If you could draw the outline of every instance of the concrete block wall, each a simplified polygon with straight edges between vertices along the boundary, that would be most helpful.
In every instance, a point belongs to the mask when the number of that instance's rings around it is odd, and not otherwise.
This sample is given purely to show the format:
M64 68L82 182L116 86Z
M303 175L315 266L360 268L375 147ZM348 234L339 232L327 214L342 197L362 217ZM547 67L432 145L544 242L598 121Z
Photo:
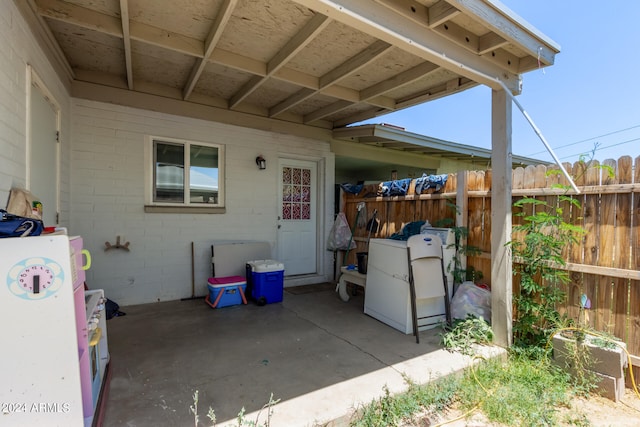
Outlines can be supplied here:
M68 223L69 179L68 168L69 164L70 130L69 119L70 99L67 88L57 75L43 52L32 35L27 24L12 1L2 0L0 4L0 207L5 208L11 187L26 188L27 180L26 170L27 158L27 127L28 65L32 67L61 108L61 222L64 226Z
M565 370L575 377L579 368L594 374L597 391L602 396L617 402L624 396L625 386L625 370L627 366L626 343L616 341L616 345L612 348L605 348L591 341L596 337L592 335L586 335L586 340L581 344L586 352L584 362L587 366L576 366L575 360L576 346L576 340L557 334L552 339L553 349L552 363L560 368Z
M332 221L333 159L329 143L279 133L263 131L86 100L73 99L72 114L73 143L71 168L72 188L70 233L82 235L85 246L92 253L92 267L87 272L87 285L91 288L103 288L108 297L123 305L179 299L191 296L191 241L195 246L195 295L206 295L206 280L210 275L211 244L215 241L266 241L271 244L273 257L277 254L278 157L299 158L320 162L324 167L320 179L327 181L325 193L319 195L318 204L323 208L323 228L329 229ZM144 144L147 135L225 144L225 194L226 214L172 214L144 212ZM327 251L321 251L323 256L322 275L315 283L332 278L331 260ZM130 252L115 249L105 251L105 242L115 243L117 236L130 243ZM255 164L255 157L260 153L267 159L267 170L260 171Z

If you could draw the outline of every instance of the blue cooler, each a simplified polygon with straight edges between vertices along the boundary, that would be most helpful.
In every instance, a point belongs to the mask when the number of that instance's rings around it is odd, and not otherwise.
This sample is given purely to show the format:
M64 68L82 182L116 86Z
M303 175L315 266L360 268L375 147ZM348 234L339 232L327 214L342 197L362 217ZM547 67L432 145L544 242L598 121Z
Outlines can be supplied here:
M256 260L246 262L246 267L247 285L250 290L251 297L260 305L282 302L283 298L284 265L276 260Z
M244 277L240 276L231 276L227 277L209 278L208 285L209 293L205 299L205 301L211 308L218 308L235 305L243 304L247 304L246 298L244 293L246 288L246 281Z

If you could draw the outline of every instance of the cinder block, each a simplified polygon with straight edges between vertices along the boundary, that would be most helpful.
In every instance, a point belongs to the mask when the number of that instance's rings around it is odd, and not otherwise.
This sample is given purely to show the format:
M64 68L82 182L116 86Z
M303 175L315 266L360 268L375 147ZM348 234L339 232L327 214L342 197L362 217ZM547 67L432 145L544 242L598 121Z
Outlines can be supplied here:
M625 390L625 384L624 377L616 378L606 375L595 372L597 380L598 393L602 396L611 400L615 402L619 402L624 396Z
M590 365L582 368L596 375L597 387L598 391L602 396L617 402L624 396L625 386L624 373L624 369L627 365L627 360L626 353L621 347L627 348L623 343L615 349L609 349L600 347L590 343L588 337L583 345L588 349ZM557 334L553 339L553 351L552 364L567 371L574 377L576 376L576 369L575 362L572 356L575 350L570 347L574 345L575 341Z
M613 377L624 377L624 369L628 364L628 359L626 355L626 352L619 347L612 349L599 347L592 344L588 344L590 348L591 354L594 361L594 371ZM625 343L620 343L620 345L626 347Z
M624 377L624 369L627 365L627 359L626 352L622 349L627 347L621 341L615 349L604 348L593 344L592 341L595 337L587 335L583 345L585 345L589 352L589 360L591 363L586 368L599 373L615 378ZM558 360L557 366L564 367L573 367L570 355L575 351L570 347L574 345L574 340L558 334L553 337L553 358Z

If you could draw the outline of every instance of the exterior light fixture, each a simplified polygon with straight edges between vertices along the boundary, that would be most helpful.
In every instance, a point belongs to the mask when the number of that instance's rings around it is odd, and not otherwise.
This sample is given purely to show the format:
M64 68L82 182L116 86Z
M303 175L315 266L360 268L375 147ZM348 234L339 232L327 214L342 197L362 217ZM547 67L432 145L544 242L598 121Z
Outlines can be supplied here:
M266 161L262 155L258 155L255 160L257 165L258 165L259 170L263 170L266 169Z

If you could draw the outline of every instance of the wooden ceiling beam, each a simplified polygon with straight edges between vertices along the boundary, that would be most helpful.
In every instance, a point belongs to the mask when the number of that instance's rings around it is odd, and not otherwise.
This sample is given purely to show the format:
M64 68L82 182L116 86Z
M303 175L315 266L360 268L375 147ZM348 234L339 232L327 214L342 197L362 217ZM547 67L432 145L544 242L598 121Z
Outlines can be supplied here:
M440 68L436 65L428 62L425 62L379 83L373 85L360 91L359 96L359 102L366 102L373 105L387 109L395 109L395 102L389 98L380 96L385 93L411 83ZM306 115L304 119L307 122L323 118L347 108L344 104L339 101L320 109L316 112Z
M286 64L306 46L323 30L328 26L331 21L326 15L319 14L315 14L299 32L286 43L267 64L266 74L259 77L250 79L230 100L230 108L234 108L238 104L245 99Z
M367 100L374 97L409 84L441 68L431 62L424 62L412 68L378 83L368 87L360 91L360 96L361 100Z
M303 28L292 38L286 44L268 63L267 70L267 75L272 75L280 69L296 55L323 31L332 21L327 16L320 14L315 14Z
M445 83L432 88L429 90L421 94L413 95L410 97L399 100L396 105L396 109L402 109L421 103L438 99L469 88L477 84L470 79L455 78Z
M414 96L402 99L397 101L394 108L384 109L386 108L374 108L360 112L354 115L346 117L338 121L334 121L334 128L345 126L354 123L366 120L386 114L392 111L396 111L402 109L425 102L430 101L444 97L460 91L465 90L477 85L478 83L466 78L455 78L446 83L430 89L430 90Z
M316 92L315 90L307 88L303 88L283 101L274 106L269 109L269 117L273 117L278 115L295 106L314 95Z
M470 31L452 22L447 22L438 26L434 30L475 55L480 55L484 52L484 56L488 61L496 63L499 66L513 73L519 73L519 58L501 49L497 49L507 43L503 38L501 43L496 37L501 39L499 35L487 36L486 41L494 41L496 46L490 49L485 41L481 49L481 38L477 36Z
M373 108L366 110L344 118L334 122L334 129L337 128L343 127L348 125L366 120L386 114L387 114L395 110L392 109L376 108Z
M428 24L429 28L433 28L445 22L449 21L459 15L461 11L450 5L445 0L441 0L436 3L429 8L429 20Z
M132 63L131 44L129 26L129 15L128 0L120 0L120 11L123 40L123 44L125 55L125 62L127 81L128 89L133 91L133 74Z
M496 50L508 44L507 40L494 32L490 32L480 37L450 20L463 13L444 0L440 1L428 8L412 0L374 0L377 2L424 27L431 29L474 54L483 55ZM498 59L496 55L487 55L486 59L514 73L520 72L519 58L502 50Z
M428 28L433 28L458 16L461 12L443 0L441 0L429 7L427 7L413 0L374 0L378 3L396 12L420 25L424 26Z
M391 45L385 42L378 40L356 55L354 57L350 58L332 70L324 74L320 79L320 89L337 83L344 78L354 73L370 64L392 49Z
M449 4L463 12L470 17L481 17L483 21L483 25L487 26L489 30L509 41L519 45L527 54L540 59L540 62L546 66L554 64L555 54L559 52L559 47L553 42L527 23L514 13L503 6L500 10L489 2L477 0L446 0ZM517 26L512 24L517 22L521 24Z
M215 18L204 44L204 52L202 58L197 58L183 91L183 100L188 99L196 85L207 63L219 41L237 3L237 0L225 0Z
M38 13L42 16L59 21L118 37L123 37L122 28L122 23L119 18L58 0L37 0Z
M318 79L318 88L313 93L306 91L304 92L300 91L270 109L270 116L278 115L320 92L324 92L328 88L371 63L392 49L392 46L385 42L377 41L372 44L356 55L348 59L338 66L326 73ZM340 108L337 111L347 108L342 100L322 108L315 113L311 113L306 116L312 121L332 113L326 113L333 108ZM360 101L360 99L353 101L356 102Z
M521 79L519 75L499 66L476 53L472 53L457 44L420 24L399 13L390 13L387 6L368 0L295 0L295 2L328 16L342 23L392 45L406 52L438 65L464 77L497 90L501 90L505 87L515 95L521 92Z
M503 47L509 43L506 39L493 32L490 32L480 37L479 36L477 49L479 54L482 55Z
M303 122L306 124L316 121L343 110L354 104L345 100L340 100L321 108L316 110L313 112L308 114L303 117Z
M123 38L122 23L118 18L57 0L38 0L38 14L45 17L117 37ZM134 21L129 20L130 38L136 41L202 59L206 51L205 43L200 40ZM214 48L210 56L209 61L258 76L267 76L269 64L255 59L222 49ZM319 78L284 66L275 68L274 64L272 77L297 86L316 90L320 87ZM324 94L357 103L359 99L356 91L335 84L323 89ZM274 114L285 105L272 107ZM213 39L209 46L215 46ZM385 105L390 102L386 100Z

